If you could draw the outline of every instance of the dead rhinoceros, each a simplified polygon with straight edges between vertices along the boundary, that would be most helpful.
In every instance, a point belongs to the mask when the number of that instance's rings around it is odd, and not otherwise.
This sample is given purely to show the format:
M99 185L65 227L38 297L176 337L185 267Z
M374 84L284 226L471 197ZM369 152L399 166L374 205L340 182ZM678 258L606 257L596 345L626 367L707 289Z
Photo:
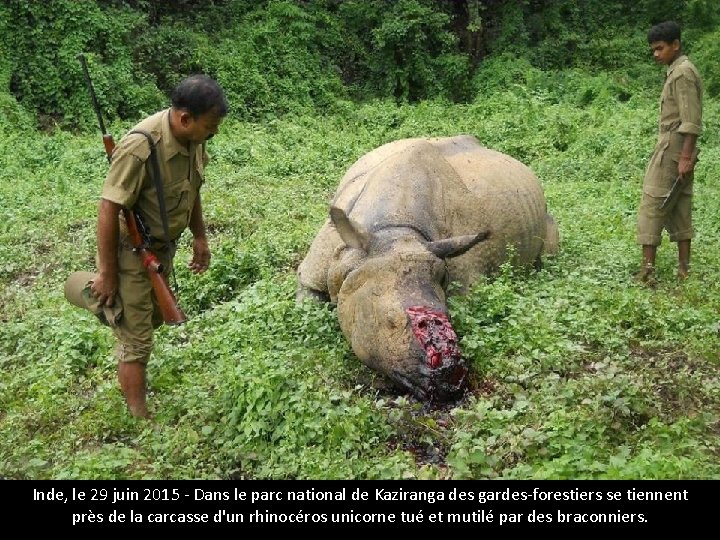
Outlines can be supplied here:
M459 282L463 291L481 274L492 274L511 254L518 265L539 263L541 254L556 252L559 232L548 213L541 184L529 168L507 155L482 147L473 136L446 138L398 140L375 149L358 160L344 176L331 204L330 217L317 235L298 270L298 298L315 297L336 302L342 331L363 363L386 375L422 399L447 400L457 396L464 386L468 370L458 348L456 335L447 317L446 288L449 282Z

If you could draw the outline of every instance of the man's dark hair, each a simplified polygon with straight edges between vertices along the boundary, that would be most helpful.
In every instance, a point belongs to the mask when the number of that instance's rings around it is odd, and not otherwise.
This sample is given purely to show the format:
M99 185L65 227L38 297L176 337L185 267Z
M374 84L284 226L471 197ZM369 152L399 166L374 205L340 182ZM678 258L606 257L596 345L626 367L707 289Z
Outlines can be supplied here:
M186 110L195 117L200 116L212 110L220 117L226 116L228 112L228 105L223 90L216 81L206 75L196 74L188 77L179 83L173 91L171 98L172 106L177 109L181 109Z
M647 38L649 43L663 41L670 44L676 40L681 41L681 29L678 23L671 21L665 21L654 26L649 30Z

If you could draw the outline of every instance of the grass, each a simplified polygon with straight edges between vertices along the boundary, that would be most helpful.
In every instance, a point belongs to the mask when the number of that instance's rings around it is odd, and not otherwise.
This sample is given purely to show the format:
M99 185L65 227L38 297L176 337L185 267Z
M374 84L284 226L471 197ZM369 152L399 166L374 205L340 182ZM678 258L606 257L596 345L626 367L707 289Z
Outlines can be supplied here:
M228 120L210 146L213 159L202 196L214 259L210 272L193 277L181 264L190 256L190 236L184 235L178 256L180 300L190 319L186 326L160 329L149 371L151 424L128 417L117 385L110 332L63 300L62 285L69 272L93 267L95 210L106 165L99 137L61 132L45 135L0 125L0 408L0 477L26 478L719 478L720 387L719 366L720 251L716 177L720 174L719 108L715 100L707 99L701 159L697 169L692 278L686 283L675 282L675 248L665 241L658 252L658 289L641 288L631 277L641 258L633 233L643 171L654 144L657 106L654 92L618 97L590 92L599 79L575 73L562 88L518 86L488 94L465 106L428 101L411 107L391 103L341 104L334 115L289 117L258 125ZM397 138L471 133L486 145L522 160L537 172L561 232L561 253L537 273L504 267L499 277L477 283L467 296L451 298L451 314L474 372L469 396L455 405L435 410L386 388L376 375L359 363L342 336L332 306L294 303L295 270L327 213L327 203L344 171L365 152ZM116 138L130 125L115 125Z

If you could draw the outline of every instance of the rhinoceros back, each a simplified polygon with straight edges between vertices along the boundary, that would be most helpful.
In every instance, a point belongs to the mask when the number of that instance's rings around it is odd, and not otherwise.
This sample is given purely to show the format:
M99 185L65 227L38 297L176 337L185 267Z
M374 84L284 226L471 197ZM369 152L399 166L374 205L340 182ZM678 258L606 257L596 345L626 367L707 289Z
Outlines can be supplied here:
M512 246L513 262L521 265L533 263L541 254L546 235L547 211L542 188L537 178L529 168L509 156L483 147L474 137L464 135L454 137L398 140L384 145L364 155L351 166L341 181L332 204L346 212L353 220L371 232L383 227L405 223L421 232L429 241L453 236L475 234L488 229L491 233L490 240L480 243L461 256L448 260L450 279L468 287L479 275L493 273L511 255L508 247ZM330 221L326 221L299 269L299 278L302 286L327 291L325 283L333 254L343 243Z
M491 233L491 239L478 245L463 256L448 261L451 278L466 285L471 284L478 274L491 274L510 256L509 247L512 246L513 263L520 265L532 264L540 257L547 237L547 224L553 220L548 216L546 202L541 184L530 168L510 156L484 147L471 135L430 140L457 173L477 201L477 217L465 213L453 217L460 222L471 222L477 227L487 227ZM455 225L454 229L465 229L465 225Z
M332 206L341 210L366 232L373 233L392 227L408 227L416 230L428 240L437 240L457 234L447 214L453 215L459 212L467 199L473 197L452 165L446 161L435 146L426 139L406 139L388 144L364 156L346 174L337 190Z

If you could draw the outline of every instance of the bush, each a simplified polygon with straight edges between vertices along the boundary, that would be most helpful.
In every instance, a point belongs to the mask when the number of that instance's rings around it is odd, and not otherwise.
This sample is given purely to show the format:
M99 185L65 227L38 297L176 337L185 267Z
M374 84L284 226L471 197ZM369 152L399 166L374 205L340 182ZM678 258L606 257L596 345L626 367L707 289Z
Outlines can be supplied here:
M357 65L354 69L354 78L367 91L384 96L393 96L397 99L415 101L432 97L445 97L458 100L467 99L469 88L467 83L470 67L469 57L459 51L457 36L450 30L451 17L440 10L435 3L424 0L401 0L389 3L381 0L370 2L359 2L351 0L342 4L339 12L350 35L354 35Z
M92 67L100 104L109 118L138 111L139 107L155 105L155 94L144 87L144 81L137 79L130 57L130 51L125 41L128 35L141 32L143 26L142 15L125 9L103 10L92 2L79 3L68 0L54 0L42 3L8 0L0 12L0 19L6 21L11 31L2 33L0 41L8 55L11 66L10 90L24 107L37 112L41 124L48 127L56 124L72 126L92 124L94 118L81 68L77 59L78 53L86 52Z
M11 68L6 56L0 59L0 126L5 126L12 127L12 131L24 131L33 127L33 123L31 115L24 109L10 93L5 90L9 87L9 83L11 75ZM4 29L0 26L0 33Z
M228 99L235 114L244 119L263 118L311 109L326 110L344 93L338 70L326 55L326 48L322 41L322 29L327 27L328 20L309 9L302 9L292 1L271 1L245 16L237 27L224 33L219 43L207 44L201 55L209 71L215 74L226 91ZM334 35L334 28L328 27L329 34Z
M165 25L151 28L139 38L133 50L133 57L135 65L143 72L153 75L159 90L169 96L175 87L185 76L202 71L202 64L197 56L200 39L197 34L186 28L173 25Z
M358 99L391 97L404 103L438 98L460 102L504 85L524 85L535 76L533 68L552 73L567 68L609 72L611 81L607 93L625 100L655 83L645 41L645 30L656 20L676 18L684 25L684 39L707 80L708 93L715 96L720 89L714 58L718 48L714 40L718 17L711 0L629 2L625 0L478 2L480 19L472 19L465 2L418 0L327 0L312 2L297 0L219 0L210 4L191 0L173 3L109 0L86 1L52 0L43 3L9 0L0 5L0 44L7 53L7 88L24 109L35 113L44 127L91 127L96 123L76 54L86 52L100 104L108 119L134 120L167 104L167 96L180 79L196 71L215 76L226 89L233 113L244 119L263 119L309 111L333 112L350 88ZM514 59L511 73L495 72L497 57ZM473 78L470 54L475 61L480 52L489 53ZM605 91L593 87L578 99L589 103ZM473 33L474 45L459 43ZM2 109L14 119L10 101Z
M697 45L693 44L688 48L692 59L701 74L706 92L709 97L717 97L720 93L720 66L717 61L720 56L720 30L715 30L714 32L706 34L698 41Z

